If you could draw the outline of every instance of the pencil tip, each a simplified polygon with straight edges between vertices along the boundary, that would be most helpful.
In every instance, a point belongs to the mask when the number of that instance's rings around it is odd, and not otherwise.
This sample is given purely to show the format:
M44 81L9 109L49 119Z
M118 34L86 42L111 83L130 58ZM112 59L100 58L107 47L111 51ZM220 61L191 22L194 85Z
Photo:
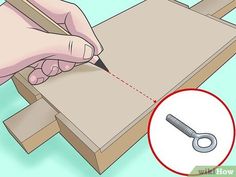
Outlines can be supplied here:
M96 63L95 64L95 65L104 70L108 72L109 74L109 71L105 64L103 63L101 59L98 59Z

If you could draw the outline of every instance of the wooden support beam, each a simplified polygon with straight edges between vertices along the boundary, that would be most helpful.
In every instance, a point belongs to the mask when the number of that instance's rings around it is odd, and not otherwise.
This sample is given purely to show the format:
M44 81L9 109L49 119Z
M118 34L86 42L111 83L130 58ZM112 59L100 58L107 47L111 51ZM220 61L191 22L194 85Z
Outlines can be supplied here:
M225 15L231 11L236 8L236 0L233 0L232 2L225 6L221 9L213 14L214 17L221 18L225 16Z
M227 14L228 13L233 9L236 7L236 0L203 0L198 3L199 4L194 5L191 9L204 15L211 15L215 17L220 18Z
M8 130L11 134L24 149L27 153L31 152L46 141L59 132L59 127L55 117L57 113L44 99L39 99L39 100L32 104L27 107L18 113L14 115L5 121L4 122L4 123Z

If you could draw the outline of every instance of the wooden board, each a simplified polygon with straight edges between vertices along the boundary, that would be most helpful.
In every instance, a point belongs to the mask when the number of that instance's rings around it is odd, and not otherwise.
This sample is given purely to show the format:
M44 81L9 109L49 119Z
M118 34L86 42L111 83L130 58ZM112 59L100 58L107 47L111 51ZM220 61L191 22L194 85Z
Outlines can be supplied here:
M111 73L107 73L89 64L78 67L72 71L50 79L46 83L33 87L26 82L30 68L23 70L14 77L14 81L21 94L32 103L36 101L40 108L46 103L38 100L43 99L55 113L41 118L42 123L55 118L59 129L55 129L54 134L59 131L100 174L106 169L146 133L147 123L150 114L156 104L154 100L159 100L168 93L181 88L192 87L197 87L211 75L236 53L236 32L235 28L171 2L164 0L149 0L95 27L94 30L106 50L100 55L102 59L110 69ZM16 133L13 119L20 116L23 121L27 119L32 121L36 116L25 116L30 111L24 111L23 116L19 113L5 122L7 128L24 148L24 143L18 137L23 133ZM43 141L36 141L30 148L29 152L36 148L48 138L52 136L53 132L40 134ZM37 129L44 132L46 124L38 123L43 126ZM27 110L35 110L31 104ZM29 133L24 137L30 137Z

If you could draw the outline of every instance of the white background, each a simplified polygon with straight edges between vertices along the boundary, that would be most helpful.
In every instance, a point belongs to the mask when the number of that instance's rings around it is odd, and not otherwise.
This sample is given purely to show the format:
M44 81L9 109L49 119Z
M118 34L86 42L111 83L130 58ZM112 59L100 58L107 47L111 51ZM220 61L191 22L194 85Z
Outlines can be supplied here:
M150 140L155 153L164 164L175 171L182 173L189 174L195 166L218 166L226 156L230 149L233 139L233 126L231 117L224 105L214 97L206 93L198 91L183 91L185 92L180 92L166 99L157 109L152 118L150 126ZM216 136L218 143L217 148L208 153L200 153L194 150L192 146L192 138L190 138L166 121L166 117L168 114L172 114L183 122L188 125L198 133L211 133ZM200 143L207 143L207 140Z

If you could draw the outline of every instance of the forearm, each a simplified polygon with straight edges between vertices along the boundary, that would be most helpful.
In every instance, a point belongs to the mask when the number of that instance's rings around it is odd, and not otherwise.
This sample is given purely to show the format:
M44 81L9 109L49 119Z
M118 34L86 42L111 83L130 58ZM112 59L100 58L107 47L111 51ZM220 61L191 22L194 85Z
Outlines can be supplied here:
M0 77L0 85L1 85L7 81L13 76L11 74L10 76L2 77Z
M2 55L4 52L1 52L3 53L0 53L0 59L1 57L0 64L0 85L1 85L11 78L12 77L12 73L9 72L11 67L9 67L11 63L9 62L11 61L7 61L5 57L4 59Z

